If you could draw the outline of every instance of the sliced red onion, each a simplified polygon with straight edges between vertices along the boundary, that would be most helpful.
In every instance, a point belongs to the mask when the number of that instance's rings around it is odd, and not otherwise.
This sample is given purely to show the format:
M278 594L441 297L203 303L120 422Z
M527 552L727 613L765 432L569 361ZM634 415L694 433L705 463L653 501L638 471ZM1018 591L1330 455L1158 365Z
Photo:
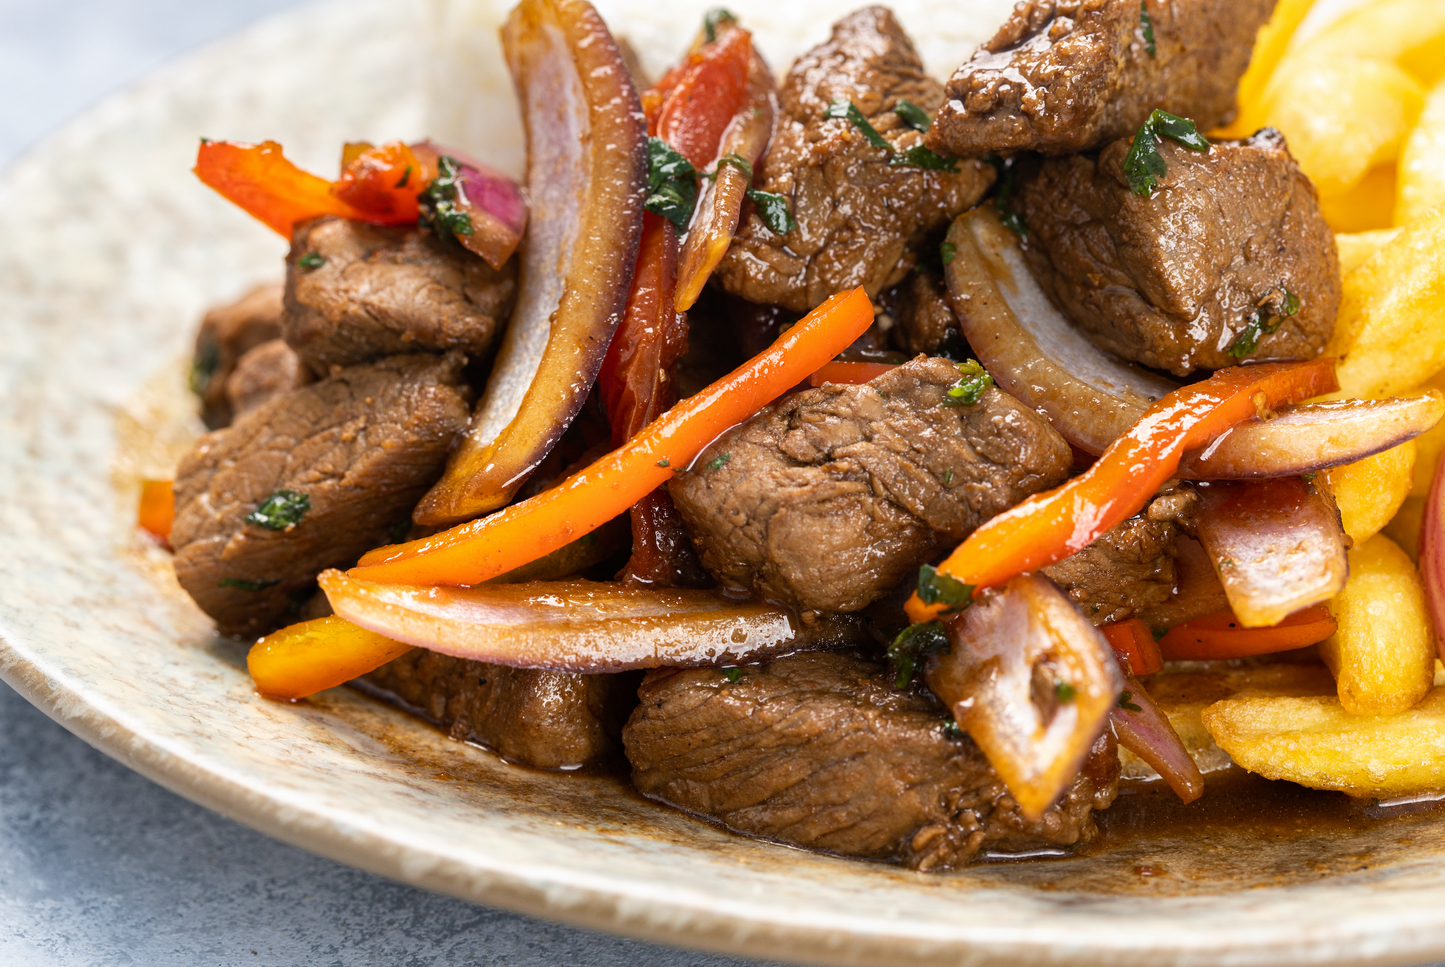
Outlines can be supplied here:
M427 141L410 146L415 154L433 170L437 170L440 157L446 155L460 165L458 196L455 203L469 218L473 232L454 235L462 245L482 258L495 268L499 268L510 258L522 241L528 217L528 205L524 189L508 176L458 151Z
M1159 774L1185 803L1196 801L1204 793L1204 779L1192 757L1167 718L1153 701L1141 683L1127 671L1123 671L1125 682L1124 690L1109 717L1120 745L1139 757Z
M1429 610L1433 620L1438 653L1445 659L1445 507L1441 506L1445 498L1445 454L1442 454L1427 498L1420 528L1419 569Z
M382 584L353 578L335 569L321 573L319 582L336 614L359 626L395 640L453 656L516 667L592 673L670 666L707 666L752 661L775 653L857 640L857 623L847 619L822 619L805 626L790 613L768 605L733 601L715 592L642 588L579 580L478 585L473 587L431 587Z

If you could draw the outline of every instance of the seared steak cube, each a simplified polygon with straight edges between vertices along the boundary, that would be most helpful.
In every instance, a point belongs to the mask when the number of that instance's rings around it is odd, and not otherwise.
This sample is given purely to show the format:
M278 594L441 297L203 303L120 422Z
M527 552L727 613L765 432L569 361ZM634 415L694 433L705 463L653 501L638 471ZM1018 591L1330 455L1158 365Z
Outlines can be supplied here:
M257 286L234 303L212 309L204 317L197 335L192 364L191 379L192 388L201 397L201 417L208 429L217 429L230 424L233 415L228 393L228 381L239 360L253 348L280 337L283 287L279 284Z
M966 865L983 849L1006 851L1086 843L1097 834L1091 811L1107 807L1116 793L1119 764L1112 734L1106 732L1065 794L1035 823L1028 822L972 740L948 729L950 718L931 696L898 690L884 667L849 654L813 651L741 668L731 676L717 669L661 669L649 672L622 737L637 789L646 795L713 819L740 832L853 857L899 861L919 870L944 870Z
M1157 148L1168 169L1150 198L1133 193L1122 168L1131 141L1115 141L1093 159L1083 156L1043 160L1034 176L1022 176L1016 203L1028 226L1026 253L1031 270L1055 301L1103 347L1122 357L1183 375L1200 368L1217 369L1248 360L1306 359L1318 355L1331 334L1342 291L1335 240L1320 211L1315 189L1295 163L1281 135L1267 128L1249 139L1215 142L1207 152L1195 152L1164 138Z
M904 100L931 114L942 100L942 85L926 75L910 40L886 7L867 7L836 23L830 40L801 57L791 69L779 93L780 111L772 143L758 170L754 188L786 197L798 228L782 235L769 230L759 213L748 206L732 246L717 269L720 281L729 292L751 301L805 312L839 291L863 285L871 298L902 280L917 261L919 248L930 234L942 230L955 215L974 204L990 182L992 170L973 161L959 161L957 173L889 163L922 143L922 135L893 110ZM871 145L862 130L846 117L830 117L830 107L851 102L889 145L885 149Z
M974 405L957 405L947 391L961 378L958 367L945 359L919 357L864 385L828 385L803 391L766 408L716 441L689 470L668 485L675 503L694 536L703 565L726 586L751 590L801 609L855 611L877 599L950 544L961 540L986 520L1032 494L1062 482L1072 464L1068 444L1038 415L997 389L988 389Z
M314 376L284 340L278 338L258 345L242 356L226 381L225 392L234 418L276 397L313 382Z
M404 355L349 369L270 401L238 418L232 426L203 436L179 466L175 486L175 517L171 538L178 581L226 635L258 635L287 622L302 605L321 569L350 566L362 553L385 541L443 470L448 449L469 418L468 392L461 380L461 356Z
M317 375L328 375L332 366L346 366L400 353L460 351L474 358L485 352L510 311L515 295L515 260L496 270L458 245L438 239L429 229L420 226L388 228L327 216L297 226L288 258L283 321L284 337Z
M1141 7L1139 0L1022 0L998 33L953 74L946 86L946 98L928 135L927 143L938 152L963 157L1026 150L1060 155L1088 150L1134 133L1155 107L1195 120L1203 132L1231 120L1236 112L1236 87L1248 64L1257 31L1268 20L1276 0L1146 0ZM1146 27L1152 29L1154 50L1150 52Z

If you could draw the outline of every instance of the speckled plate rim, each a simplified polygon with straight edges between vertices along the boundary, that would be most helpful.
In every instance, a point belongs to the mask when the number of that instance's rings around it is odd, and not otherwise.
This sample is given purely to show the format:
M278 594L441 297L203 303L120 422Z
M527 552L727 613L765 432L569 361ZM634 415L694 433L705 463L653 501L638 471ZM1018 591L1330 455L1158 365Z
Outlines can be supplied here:
M130 193L124 164L108 175L83 154L99 145L115 151L102 160L158 160L120 133L202 108L219 75L306 49L302 40L332 29L344 10L352 33L335 38L375 57L396 56L408 26L376 2L311 8L282 16L174 65L99 105L0 174L1 304L0 527L7 553L0 562L0 677L89 744L179 794L276 838L380 875L519 912L688 947L825 964L1393 964L1445 956L1445 873L1438 854L1367 876L1311 887L1157 900L1070 895L1034 897L1002 890L977 890L955 920L913 918L887 891L918 903L959 883L743 842L728 847L746 859L762 855L768 868L737 880L756 889L724 894L722 869L700 851L679 861L701 879L616 873L543 854L518 830L519 853L455 851L411 828L393 828L325 797L301 775L258 776L240 748L231 758L171 721L182 714L119 675L137 642L176 644L176 654L152 653L159 693L188 684L237 697L237 719L250 715L240 670L222 660L191 614L137 574L126 573L128 530L117 525L105 463L114 447L113 422L143 373L154 372L184 346L195 311L218 296L216 279L274 264L275 243L210 198L168 207L153 191L171 175L133 171L142 185ZM377 94L379 120L348 113L296 136L299 156L336 144L336 127L414 133L415 104ZM784 897L790 866L804 885L855 880L880 892L871 915L841 894L836 907ZM57 185L82 196L89 180L114 207L79 226L54 219ZM259 138L247 125L285 91L243 89L224 134ZM355 54L338 67L363 97L367 80ZM114 320L137 326L135 336L121 339L101 325ZM724 835L701 827L685 831L703 845ZM125 288L134 271L155 279L154 287ZM184 167L185 152L162 152L163 163ZM365 704L343 694L336 709ZM217 232L214 247L189 244ZM298 723L296 743L315 738Z

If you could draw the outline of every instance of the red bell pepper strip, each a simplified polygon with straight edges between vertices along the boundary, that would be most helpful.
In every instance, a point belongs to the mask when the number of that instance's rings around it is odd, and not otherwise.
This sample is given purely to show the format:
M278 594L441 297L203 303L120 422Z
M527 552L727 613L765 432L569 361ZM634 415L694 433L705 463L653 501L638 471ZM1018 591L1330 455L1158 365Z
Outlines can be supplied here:
M402 142L391 142L378 147L368 147L345 162L340 178L330 187L333 195L365 214L366 220L376 223L394 225L415 223L419 216L418 196L437 175L436 166Z
M418 541L374 550L364 556L352 575L371 581L408 584L476 584L536 559L593 530L618 515L688 466L714 439L796 385L854 341L873 323L873 309L862 287L829 298L779 338L772 347L702 391L678 403L623 445L552 489L492 514Z
M1247 628L1240 624L1233 613L1227 610L1192 620L1171 628L1158 642L1159 649L1166 660L1217 660L1237 658L1294 650L1321 642L1335 632L1337 624L1323 603L1299 610L1272 627Z
M1153 674L1162 668L1163 660L1160 649L1149 626L1138 618L1130 618L1123 621L1104 625L1099 629L1131 674L1138 676Z
M298 168L283 156L281 145L273 141L251 144L237 142L203 141L200 146L194 172L203 182L289 240L296 222L328 214L355 219L364 219L363 213L331 192L332 183Z
M748 101L748 72L752 51L750 34L746 30L730 29L714 42L706 43L690 54L684 63L667 74L657 86L641 97L649 124L649 134L663 139L701 171L714 161L719 143L728 125Z
M1203 381L1175 390L1149 408L1136 424L1110 446L1091 467L1054 490L1033 496L988 521L971 535L939 567L940 571L979 590L997 585L1015 575L1037 570L1082 550L1111 527L1137 512L1177 470L1183 452L1203 445L1236 424L1269 409L1337 390L1332 357L1303 362L1251 365L1222 369ZM905 607L913 622L934 620L943 610L943 604L925 604L915 592Z

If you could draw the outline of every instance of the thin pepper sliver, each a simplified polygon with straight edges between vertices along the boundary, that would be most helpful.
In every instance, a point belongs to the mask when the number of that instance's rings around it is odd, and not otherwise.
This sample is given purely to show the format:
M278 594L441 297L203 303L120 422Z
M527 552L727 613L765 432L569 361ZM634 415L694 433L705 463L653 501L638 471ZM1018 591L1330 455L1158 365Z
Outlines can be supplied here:
M606 523L688 466L716 438L804 380L858 338L872 323L875 314L862 287L832 296L782 335L772 346L730 374L671 408L618 448L550 490L492 514L411 543L380 548L366 554L351 575L371 581L419 585L473 585L543 556Z
M1173 391L1155 404L1088 469L1054 490L1036 495L989 520L965 540L937 569L981 591L1022 573L1035 571L1080 551L1113 526L1136 513L1177 470L1182 453L1201 446L1233 426L1269 409L1337 390L1333 357L1308 361L1229 367L1202 381ZM915 592L905 606L911 622L933 621L940 613L940 606L924 604Z
M1160 652L1166 660L1225 660L1295 650L1323 641L1336 631L1337 625L1324 603L1299 610L1272 627L1248 628L1240 624L1233 613L1227 610L1192 620L1171 628L1158 642Z
M284 157L281 145L273 140L257 144L223 141L202 141L193 171L201 181L289 240L296 222L328 214L365 221L366 214L332 193L332 182L302 170Z

